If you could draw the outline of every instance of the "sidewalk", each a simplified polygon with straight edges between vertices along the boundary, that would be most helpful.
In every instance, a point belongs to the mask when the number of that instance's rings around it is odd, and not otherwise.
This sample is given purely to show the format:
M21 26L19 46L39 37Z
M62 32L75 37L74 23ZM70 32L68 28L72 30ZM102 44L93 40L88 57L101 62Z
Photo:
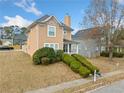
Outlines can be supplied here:
M77 80L71 81L63 83L56 85L51 86L44 88L36 90L28 91L30 92L24 92L27 93L55 93L55 92L70 88L76 87L90 82L93 80L79 79ZM121 71L116 71L104 74L103 74L101 78L98 79L100 79L113 76L114 75L115 75L123 73L123 71L119 70Z

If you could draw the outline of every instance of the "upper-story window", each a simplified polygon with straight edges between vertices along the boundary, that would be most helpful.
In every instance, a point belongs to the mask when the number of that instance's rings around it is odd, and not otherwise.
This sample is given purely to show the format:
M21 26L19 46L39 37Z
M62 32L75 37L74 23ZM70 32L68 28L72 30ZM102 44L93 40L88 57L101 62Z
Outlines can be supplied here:
M56 28L57 27L53 26L48 25L48 37L56 37Z
M66 29L64 29L64 35L68 34L67 33Z

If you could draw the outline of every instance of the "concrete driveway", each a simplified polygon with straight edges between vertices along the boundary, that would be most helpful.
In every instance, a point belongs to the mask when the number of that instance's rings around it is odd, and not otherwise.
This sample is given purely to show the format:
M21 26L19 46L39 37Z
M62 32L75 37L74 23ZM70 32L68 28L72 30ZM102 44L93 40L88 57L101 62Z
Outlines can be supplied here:
M90 92L86 92L89 93L124 93L124 80L120 80L122 81L119 81L108 86L103 87L92 91Z

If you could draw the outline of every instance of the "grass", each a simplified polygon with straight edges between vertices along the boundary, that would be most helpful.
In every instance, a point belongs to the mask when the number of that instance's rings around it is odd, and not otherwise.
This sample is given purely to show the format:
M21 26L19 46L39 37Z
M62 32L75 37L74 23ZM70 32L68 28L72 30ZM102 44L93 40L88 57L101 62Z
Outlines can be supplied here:
M60 83L77 79L81 78L78 74L74 73L65 63L61 62L53 64L47 66L39 65L35 65L31 64L33 63L30 56L23 52L15 51L17 52L12 51L10 52L0 52L0 93L22 93L26 91L37 89L45 87L52 85L55 85ZM90 61L100 69L102 73L111 72L111 71L124 68L124 58L119 59L114 57L113 62L110 62L107 58L101 57L100 57L98 58L89 59ZM119 63L119 67L116 66L117 63Z
M62 82L64 82L81 78L79 75L74 73L67 65L62 62L57 63L46 66L38 65L33 65L30 56L22 52L0 52L0 93L22 93L29 90L37 89L45 87L52 85L58 84Z
M105 73L117 70L124 69L124 58L113 58L113 60L111 61L106 57L99 57L95 58L89 59L91 63L98 67L102 73ZM117 65L118 65L118 66L117 67Z

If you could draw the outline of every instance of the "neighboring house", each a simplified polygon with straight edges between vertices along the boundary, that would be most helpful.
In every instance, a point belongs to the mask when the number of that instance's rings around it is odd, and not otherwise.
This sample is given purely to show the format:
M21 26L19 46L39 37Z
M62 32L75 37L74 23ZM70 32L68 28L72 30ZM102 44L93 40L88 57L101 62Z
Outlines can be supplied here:
M1 39L3 47L4 46L12 46L13 44L13 39Z
M73 40L77 41L78 42L79 42L78 48L79 46L78 50L79 48L78 52L79 50L79 54L83 55L90 58L93 57L95 57L100 56L101 46L101 42L100 35L101 37L100 31L95 28L89 28L91 29L80 30L73 36Z
M124 40L119 40L116 44L115 46L114 44L114 52L123 53L124 53Z
M27 40L27 36L24 34L15 34L13 40L13 45L20 45L20 49L22 46L23 45L24 45Z
M74 41L72 41L71 35L71 31L73 31L73 29L69 26L71 25L71 21L70 16L66 15L64 21L64 23L61 22L57 20L58 19L54 16L46 15L42 17L34 22L28 27L28 31L27 34L28 32L27 47L27 51L30 55L34 55L32 54L38 49L44 47L50 47L56 50L59 50L60 49L69 54L72 53L78 53L78 43Z
M15 45L20 47L18 47L19 49L22 48L22 44L23 46L24 44L27 40L26 32L24 32L22 33L23 30L19 27L17 26L7 26L3 27L0 27L0 39L3 43L3 45L8 46L13 46L15 49Z

